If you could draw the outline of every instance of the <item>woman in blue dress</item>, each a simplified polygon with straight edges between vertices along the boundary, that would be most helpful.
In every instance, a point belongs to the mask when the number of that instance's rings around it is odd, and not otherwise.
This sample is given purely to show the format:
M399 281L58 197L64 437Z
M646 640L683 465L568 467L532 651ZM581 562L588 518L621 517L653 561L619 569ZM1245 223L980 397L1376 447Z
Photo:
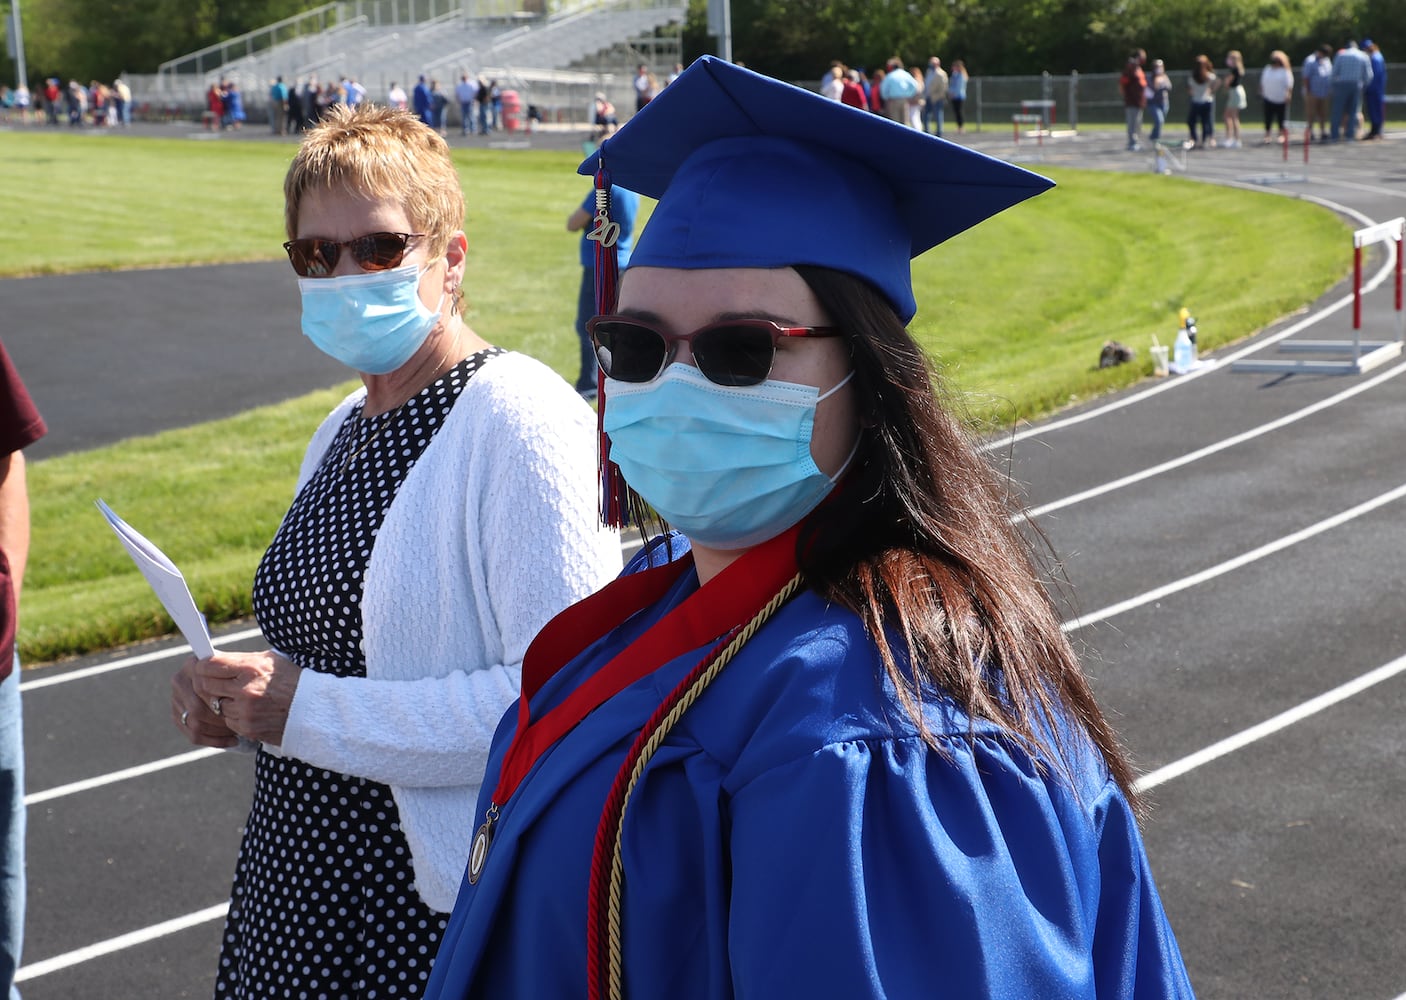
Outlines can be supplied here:
M1191 989L1140 840L1130 767L1091 693L994 474L932 392L932 370L905 326L915 313L909 257L1050 186L1045 179L942 140L705 57L602 145L581 170L659 200L614 295L608 260L599 268L602 315L591 321L603 382L607 517L649 508L681 533L657 537L616 581L549 622L525 655L521 702L501 722L489 758L468 869L428 986L430 998L491 997L1190 997ZM593 230L605 250L612 232L605 205Z

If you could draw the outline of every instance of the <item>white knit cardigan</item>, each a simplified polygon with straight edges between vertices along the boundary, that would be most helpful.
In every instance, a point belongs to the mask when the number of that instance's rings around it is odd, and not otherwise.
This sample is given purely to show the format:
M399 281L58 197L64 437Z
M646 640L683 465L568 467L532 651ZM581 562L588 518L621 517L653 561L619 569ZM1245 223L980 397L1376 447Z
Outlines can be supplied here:
M473 814L491 738L504 712L519 695L521 661L532 638L551 616L610 581L622 568L619 537L598 526L594 413L551 369L524 355L508 353L489 359L469 381L448 417L396 493L375 540L364 579L361 605L367 677L345 678L308 670L302 671L280 748L264 747L319 767L386 783L394 795L412 855L417 892L429 907L447 913L455 902L476 820ZM344 419L366 392L361 388L341 403L318 428L304 457L298 488L307 483Z

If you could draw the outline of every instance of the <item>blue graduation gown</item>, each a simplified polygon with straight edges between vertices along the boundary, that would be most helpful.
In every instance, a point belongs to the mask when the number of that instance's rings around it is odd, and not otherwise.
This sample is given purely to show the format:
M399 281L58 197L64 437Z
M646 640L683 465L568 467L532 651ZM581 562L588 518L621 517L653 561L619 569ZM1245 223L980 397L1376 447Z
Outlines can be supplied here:
M917 997L1086 998L1192 997L1191 989L1128 803L1090 745L1071 740L1067 779L988 723L966 719L950 702L933 699L926 717L944 753L919 738L886 679L872 643L855 616L806 591L784 607L745 647L669 735L633 792L624 822L623 957L625 996L637 998ZM542 756L501 812L482 877L461 889L425 995L433 1000L484 997L564 998L585 996L587 887L595 832L611 782L639 728L706 652L705 647L673 660L605 702ZM662 599L588 648L544 686L530 705L535 720L698 586L690 571ZM507 713L493 743L478 814L486 810L518 718Z

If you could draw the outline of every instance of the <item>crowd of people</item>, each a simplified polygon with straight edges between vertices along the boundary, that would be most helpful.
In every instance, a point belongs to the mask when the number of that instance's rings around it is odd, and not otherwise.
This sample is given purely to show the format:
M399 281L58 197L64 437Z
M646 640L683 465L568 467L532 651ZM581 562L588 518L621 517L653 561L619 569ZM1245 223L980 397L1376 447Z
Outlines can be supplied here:
M504 91L498 80L463 72L451 95L437 78L421 74L409 91L398 81L390 82L383 97L377 98L353 77L342 76L335 82L320 83L315 75L288 85L280 75L271 85L269 95L271 129L276 134L289 134L308 131L325 118L331 108L338 106L354 107L368 102L379 103L396 110L410 110L423 123L442 135L448 134L451 106L458 106L460 133L486 135L504 127Z
M1354 139L1381 140L1385 121L1387 70L1381 48L1368 37L1360 47L1355 39L1336 49L1324 42L1308 54L1301 67L1299 84L1303 100L1306 138L1322 143ZM1185 78L1188 138L1183 144L1187 149L1238 148L1243 146L1241 114L1248 108L1246 67L1241 51L1228 50L1221 73L1209 56L1197 55ZM1150 141L1160 141L1175 86L1159 58L1148 65L1147 54L1140 48L1129 55L1119 78L1127 131L1127 149L1142 148L1142 125L1150 117ZM1261 144L1277 143L1286 132L1296 82L1290 58L1283 50L1273 50L1254 81L1262 108L1264 129ZM1222 95L1222 138L1217 141L1214 122L1217 95Z
M51 125L66 123L74 127L95 126L100 128L131 125L133 113L131 89L121 76L109 85L94 79L86 86L73 78L65 86L59 77L46 78L36 95L24 83L14 87L0 86L0 120L17 122L21 124L45 122Z
M846 66L841 60L834 60L821 79L819 91L826 98L884 116L903 125L940 136L944 135L946 113L950 107L959 135L965 131L965 106L969 76L963 60L955 59L948 71L937 56L930 57L926 68L918 66L905 67L902 59L896 56L889 59L883 68L874 70L872 76L863 68Z
M339 105L355 106L368 101L367 89L353 77L341 76L336 81L320 82L316 74L296 80L290 86L280 74L271 84L268 93L268 118L271 131L275 134L294 134L307 131L324 118L330 108Z

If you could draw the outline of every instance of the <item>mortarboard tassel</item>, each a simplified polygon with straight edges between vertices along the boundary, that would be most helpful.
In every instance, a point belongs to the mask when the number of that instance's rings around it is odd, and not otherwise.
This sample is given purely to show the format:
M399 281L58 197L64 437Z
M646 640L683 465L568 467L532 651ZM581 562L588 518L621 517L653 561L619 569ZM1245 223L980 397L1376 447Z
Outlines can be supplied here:
M611 314L616 306L618 287L618 250L619 225L610 218L610 178L602 157L594 180L596 211L593 226L586 238L594 241L595 281L595 302L597 314ZM609 457L609 440L603 429L604 411L606 403L604 374L597 369L598 445L600 488L600 517L606 526L622 528L631 520L631 506L628 488L618 467Z

